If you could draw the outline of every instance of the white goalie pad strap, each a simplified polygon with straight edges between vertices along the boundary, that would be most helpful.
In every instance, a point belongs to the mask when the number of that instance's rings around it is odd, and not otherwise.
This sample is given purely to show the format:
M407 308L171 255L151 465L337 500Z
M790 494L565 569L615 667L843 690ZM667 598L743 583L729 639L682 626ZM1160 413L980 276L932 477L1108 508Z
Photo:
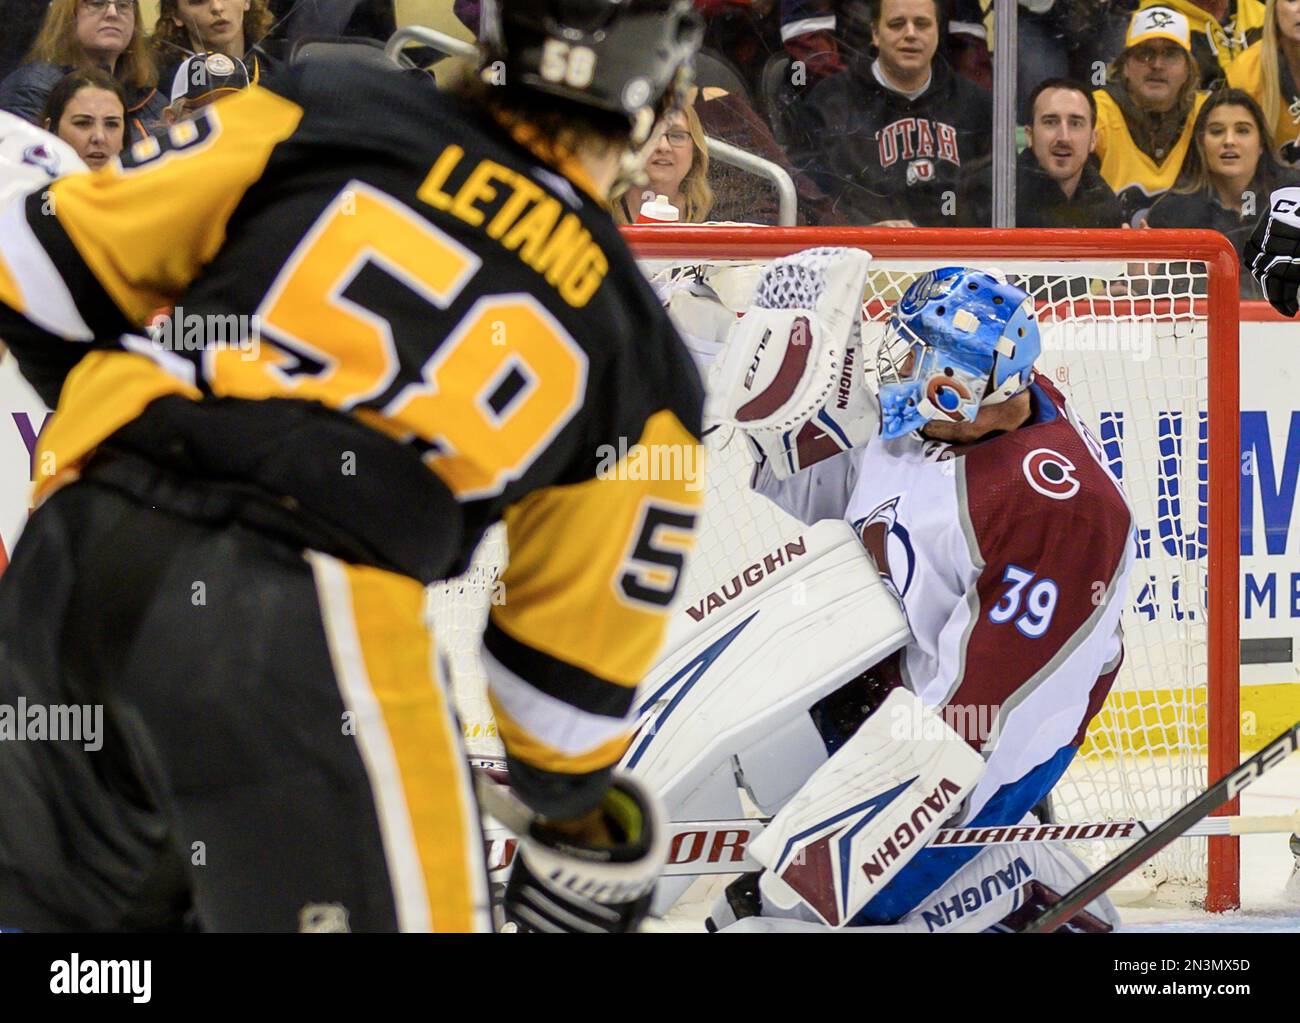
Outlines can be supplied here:
M959 735L909 691L895 689L877 710L839 750L817 770L749 848L749 855L769 869L762 883L763 902L788 907L802 901L826 923L839 928L859 912L929 840L984 774L985 762Z

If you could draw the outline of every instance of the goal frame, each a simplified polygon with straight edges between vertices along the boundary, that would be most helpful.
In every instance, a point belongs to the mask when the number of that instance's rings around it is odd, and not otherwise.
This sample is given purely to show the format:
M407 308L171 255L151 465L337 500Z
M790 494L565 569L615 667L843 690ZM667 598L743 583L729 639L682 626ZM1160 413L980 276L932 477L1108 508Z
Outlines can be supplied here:
M1239 765L1239 494L1240 472L1239 261L1226 237L1209 230L879 228L861 227L794 227L698 226L626 226L624 236L637 259L770 259L815 246L853 246L890 259L934 259L937 252L952 265L967 260L1060 260L1195 261L1205 265L1207 297L1193 300L1206 319L1208 363L1208 447L1207 754L1207 785ZM1240 850L1237 836L1208 839L1206 909L1213 913L1240 907ZM1218 816L1238 813L1237 798L1214 813ZM1113 299L1116 305L1138 299Z

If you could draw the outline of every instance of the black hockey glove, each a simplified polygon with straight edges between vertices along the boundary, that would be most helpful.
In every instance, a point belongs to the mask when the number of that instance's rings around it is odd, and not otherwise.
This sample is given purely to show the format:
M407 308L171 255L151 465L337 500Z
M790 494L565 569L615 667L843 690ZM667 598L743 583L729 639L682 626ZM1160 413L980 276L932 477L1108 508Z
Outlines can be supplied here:
M1259 283L1272 307L1285 316L1295 316L1298 309L1297 290L1300 285L1300 187L1291 186L1273 191L1270 200L1270 209L1260 218L1243 252L1243 263Z
M608 846L582 843L562 833L542 818L535 818L520 841L502 903L505 917L521 931L572 933L620 933L636 931L649 911L655 884L668 854L665 819L658 800L633 777L617 774L599 810L615 843Z

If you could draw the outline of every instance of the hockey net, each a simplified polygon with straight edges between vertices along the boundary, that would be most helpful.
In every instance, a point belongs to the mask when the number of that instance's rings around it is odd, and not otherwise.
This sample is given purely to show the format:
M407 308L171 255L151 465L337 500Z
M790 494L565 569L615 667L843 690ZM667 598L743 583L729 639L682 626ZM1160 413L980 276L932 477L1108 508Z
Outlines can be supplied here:
M1100 442L1113 471L1121 478L1138 518L1139 550L1124 616L1126 658L1117 681L1074 763L1051 795L1051 813L1058 822L1131 818L1162 820L1238 761L1237 660L1237 287L1234 255L1220 235L1183 231L1000 231L840 229L654 228L628 232L648 276L685 264L758 272L775 256L819 245L854 245L874 254L864 305L864 339L878 338L890 306L918 274L945 264L997 268L1035 297L1044 346L1038 369L1061 387ZM709 436L708 492L698 547L679 596L687 600L713 589L798 530L798 524L746 487L751 464L741 439L719 429ZM441 648L448 656L470 752L500 753L476 648L505 552L500 533L490 533L466 576L431 591L431 612ZM1181 839L1151 862L1128 896L1196 901L1217 912L1239 905L1237 838ZM1103 860L1118 850L1090 843L1075 850L1090 860Z

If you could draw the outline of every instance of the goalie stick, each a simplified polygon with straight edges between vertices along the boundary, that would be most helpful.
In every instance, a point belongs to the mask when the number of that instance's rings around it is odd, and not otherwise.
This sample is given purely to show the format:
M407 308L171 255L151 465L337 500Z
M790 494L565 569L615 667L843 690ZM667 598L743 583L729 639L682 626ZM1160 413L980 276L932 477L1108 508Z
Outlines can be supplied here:
M1237 795L1265 773L1282 762L1300 746L1300 721L1237 768L1216 782L1149 834L1087 878L1022 929L1021 934L1050 932L1127 876L1176 839L1188 833L1191 827Z

